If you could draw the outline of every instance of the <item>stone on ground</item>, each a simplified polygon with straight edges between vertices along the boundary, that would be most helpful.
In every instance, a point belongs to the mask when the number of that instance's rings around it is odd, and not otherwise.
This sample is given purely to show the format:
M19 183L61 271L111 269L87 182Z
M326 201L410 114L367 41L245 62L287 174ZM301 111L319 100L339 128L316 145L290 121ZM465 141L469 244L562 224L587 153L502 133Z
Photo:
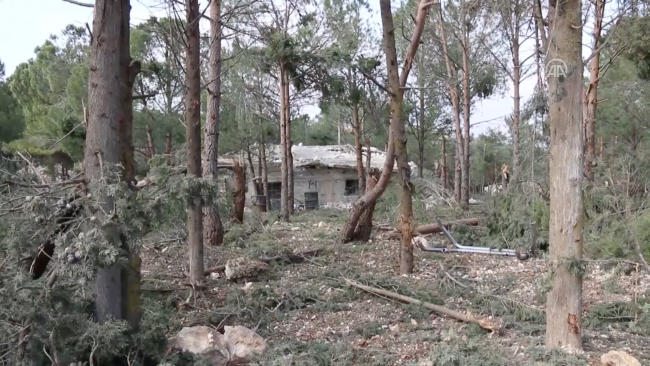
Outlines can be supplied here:
M609 352L601 356L601 360L602 366L641 366L641 363L635 358L627 353L623 351L609 351Z

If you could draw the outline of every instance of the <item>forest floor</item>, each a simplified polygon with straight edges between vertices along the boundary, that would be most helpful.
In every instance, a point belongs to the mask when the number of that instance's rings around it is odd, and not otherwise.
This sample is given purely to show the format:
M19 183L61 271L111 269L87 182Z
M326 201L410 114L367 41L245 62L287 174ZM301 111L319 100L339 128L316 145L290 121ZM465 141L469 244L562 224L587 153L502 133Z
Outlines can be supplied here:
M250 283L232 283L225 280L223 273L207 276L204 291L194 292L185 283L186 245L172 238L182 235L180 229L147 242L143 250L143 288L145 292L144 308L163 302L173 309L169 324L170 336L183 326L210 325L220 328L224 325L241 324L255 330L270 343L270 352L259 364L288 365L454 365L470 366L573 365L600 365L600 356L611 350L623 350L638 358L642 364L650 364L650 319L640 319L639 307L650 302L650 276L642 270L617 262L589 262L584 280L583 315L584 353L572 355L557 351L549 352L544 349L544 294L549 288L548 264L545 259L532 259L522 262L512 258L474 254L468 255L415 252L415 274L398 276L396 257L399 242L375 238L367 243L340 244L340 230L346 217L346 212L319 210L295 215L290 223L265 224L260 217L247 218L247 224L231 228L226 235L226 247L206 248L206 267L224 264L227 259L243 256L257 258L310 249L323 249L323 253L298 264L271 264L266 272ZM473 324L462 323L419 307L380 297L346 285L343 277L464 312L493 317L506 324L502 335L493 334ZM445 236L435 235L429 241L443 241Z

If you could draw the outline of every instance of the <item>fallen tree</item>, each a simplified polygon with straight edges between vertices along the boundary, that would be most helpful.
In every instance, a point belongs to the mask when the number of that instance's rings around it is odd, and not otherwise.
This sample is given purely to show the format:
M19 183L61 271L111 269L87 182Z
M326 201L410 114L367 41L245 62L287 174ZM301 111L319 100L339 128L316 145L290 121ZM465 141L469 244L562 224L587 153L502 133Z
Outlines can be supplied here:
M435 223L436 224L431 224L421 225L414 228L412 232L412 237L425 235L442 232L442 230L439 224ZM476 226L480 223L478 218L468 218L455 221L444 223L444 227L449 230L453 225L459 225ZM402 234L396 229L392 229L393 232L388 233L387 236L390 239L402 239Z

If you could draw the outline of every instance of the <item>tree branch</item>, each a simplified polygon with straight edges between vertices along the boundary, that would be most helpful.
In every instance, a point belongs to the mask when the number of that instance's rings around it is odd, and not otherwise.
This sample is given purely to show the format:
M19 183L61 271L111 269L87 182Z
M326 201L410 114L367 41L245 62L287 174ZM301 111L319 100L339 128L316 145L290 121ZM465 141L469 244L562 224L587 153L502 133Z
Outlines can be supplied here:
M94 4L80 2L73 0L62 0L62 1L76 5L84 7L94 8Z

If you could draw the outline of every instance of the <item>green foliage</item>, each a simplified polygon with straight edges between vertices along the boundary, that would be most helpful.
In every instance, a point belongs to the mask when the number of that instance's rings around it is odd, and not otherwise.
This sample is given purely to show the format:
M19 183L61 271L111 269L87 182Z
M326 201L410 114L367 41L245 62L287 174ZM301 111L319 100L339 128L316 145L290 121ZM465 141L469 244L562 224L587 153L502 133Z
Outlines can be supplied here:
M0 59L0 148L2 147L2 143L10 142L21 137L25 126L21 108L20 107L18 102L12 93L9 86L10 82L5 79L5 67Z
M488 198L488 210L484 225L486 229L479 237L476 233L477 228L455 229L459 234L456 239L468 245L479 245L494 248L511 248L530 247L531 241L530 223L534 220L538 232L537 243L539 247L548 245L548 234L550 213L548 205L539 197L530 197L514 191L510 194L501 194Z
M14 149L22 149L33 147L47 150L52 148L53 143L75 129L75 133L69 135L60 142L63 149L75 159L79 159L83 152L84 127L79 125L83 118L83 104L87 94L87 71L88 39L85 28L69 25L63 32L63 37L53 36L41 46L36 49L36 57L18 66L11 78L10 86L13 94L20 104L25 118L25 139L12 144Z

